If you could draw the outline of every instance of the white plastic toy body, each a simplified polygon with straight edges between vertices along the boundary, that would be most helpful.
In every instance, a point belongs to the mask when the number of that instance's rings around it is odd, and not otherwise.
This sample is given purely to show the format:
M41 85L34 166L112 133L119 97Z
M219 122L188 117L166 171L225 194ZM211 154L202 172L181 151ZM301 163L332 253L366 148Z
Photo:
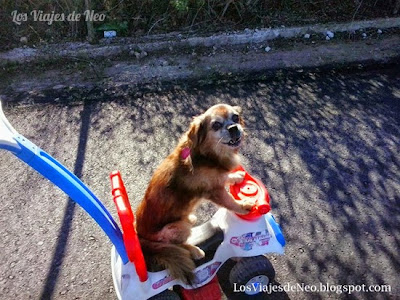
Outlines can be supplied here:
M114 247L112 249L111 258L112 272L114 284L118 298L126 300L133 299L147 299L175 285L179 285L186 289L191 289L200 287L211 281L219 269L229 258L236 257L246 257L262 255L268 253L274 253L283 254L285 243L281 232L278 225L274 220L270 212L256 220L248 221L240 218L235 214L229 211L224 208L220 208L212 218L208 222L216 231L220 229L224 235L223 241L219 246L216 251L213 259L195 269L195 284L192 286L186 284L171 277L167 270L156 272L148 272L148 280L141 283L136 273L134 265L130 262L123 264ZM195 244L196 236L192 235L187 242ZM195 232L196 228L192 231Z

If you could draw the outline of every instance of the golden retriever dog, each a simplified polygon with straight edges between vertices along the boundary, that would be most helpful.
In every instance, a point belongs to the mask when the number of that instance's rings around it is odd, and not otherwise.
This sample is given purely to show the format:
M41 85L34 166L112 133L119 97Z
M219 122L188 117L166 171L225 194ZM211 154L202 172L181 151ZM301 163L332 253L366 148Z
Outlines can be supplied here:
M136 227L146 261L156 264L168 269L173 277L189 283L194 279L193 271L195 267L194 259L201 259L205 253L199 248L186 242L191 232L191 227L196 221L196 217L191 214L201 199L206 199L235 212L241 214L247 214L254 203L250 201L237 201L226 191L226 186L243 181L244 173L240 172L231 173L239 164L239 157L238 152L244 136L244 125L240 107L223 104L218 104L210 108L203 114L194 118L188 130L182 137L175 149L161 164L156 170L145 193L145 195L136 212Z

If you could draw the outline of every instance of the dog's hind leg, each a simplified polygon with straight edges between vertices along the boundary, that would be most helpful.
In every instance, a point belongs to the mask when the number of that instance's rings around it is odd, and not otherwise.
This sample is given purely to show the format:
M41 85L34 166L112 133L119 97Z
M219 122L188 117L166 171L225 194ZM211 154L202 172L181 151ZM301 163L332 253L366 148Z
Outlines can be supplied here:
M182 245L185 249L189 250L192 258L196 260L202 259L205 255L205 252L203 250L196 246L189 244L182 244Z
M183 220L181 221L174 222L166 225L157 233L153 236L153 239L159 242L171 243L176 244L182 244L186 242L191 233L191 229L192 225L188 220Z

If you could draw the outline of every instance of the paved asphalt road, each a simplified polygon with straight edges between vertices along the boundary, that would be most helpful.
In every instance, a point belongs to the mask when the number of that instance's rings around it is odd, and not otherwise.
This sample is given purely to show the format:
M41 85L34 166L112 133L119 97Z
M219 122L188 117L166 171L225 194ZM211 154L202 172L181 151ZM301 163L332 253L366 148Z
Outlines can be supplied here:
M141 198L153 170L172 149L181 133L186 129L191 118L215 103L222 102L242 105L248 129L248 138L243 150L244 163L252 174L262 179L270 191L273 211L282 227L288 243L285 256L271 256L277 274L276 281L283 287L298 284L318 285L328 283L335 286L344 284L391 285L391 293L355 293L351 297L378 299L400 299L400 264L400 68L395 66L382 70L302 73L276 76L265 81L236 84L223 84L201 88L181 88L133 97L123 89L99 97L102 101L87 101L73 105L47 105L23 107L5 107L5 113L16 129L63 163L83 180L116 216L110 194L108 175L114 169L121 170L134 207ZM0 246L0 299L116 299L109 264L111 244L101 230L81 208L69 201L63 193L8 153L0 153ZM333 292L325 293L287 292L273 297L280 299L343 299L345 295ZM215 209L210 205L203 205L198 213L204 221Z

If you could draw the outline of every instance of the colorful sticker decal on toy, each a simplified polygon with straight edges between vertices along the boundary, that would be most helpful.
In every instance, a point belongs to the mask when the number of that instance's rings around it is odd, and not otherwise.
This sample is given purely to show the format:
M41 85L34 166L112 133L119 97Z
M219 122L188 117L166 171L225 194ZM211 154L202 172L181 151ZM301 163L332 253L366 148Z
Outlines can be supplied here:
M195 274L195 278L194 282L195 284L199 284L205 281L213 276L216 272L221 264L221 262L215 262L210 265L207 266L202 269L197 271Z
M232 237L230 241L231 244L239 247L243 250L248 251L252 250L254 246L265 246L269 244L269 241L271 237L267 229L263 231L259 232L253 232L247 233L237 237Z
M167 276L166 276L160 280L154 283L153 283L152 287L153 289L157 289L166 284L172 281L173 280L174 280L171 275Z

